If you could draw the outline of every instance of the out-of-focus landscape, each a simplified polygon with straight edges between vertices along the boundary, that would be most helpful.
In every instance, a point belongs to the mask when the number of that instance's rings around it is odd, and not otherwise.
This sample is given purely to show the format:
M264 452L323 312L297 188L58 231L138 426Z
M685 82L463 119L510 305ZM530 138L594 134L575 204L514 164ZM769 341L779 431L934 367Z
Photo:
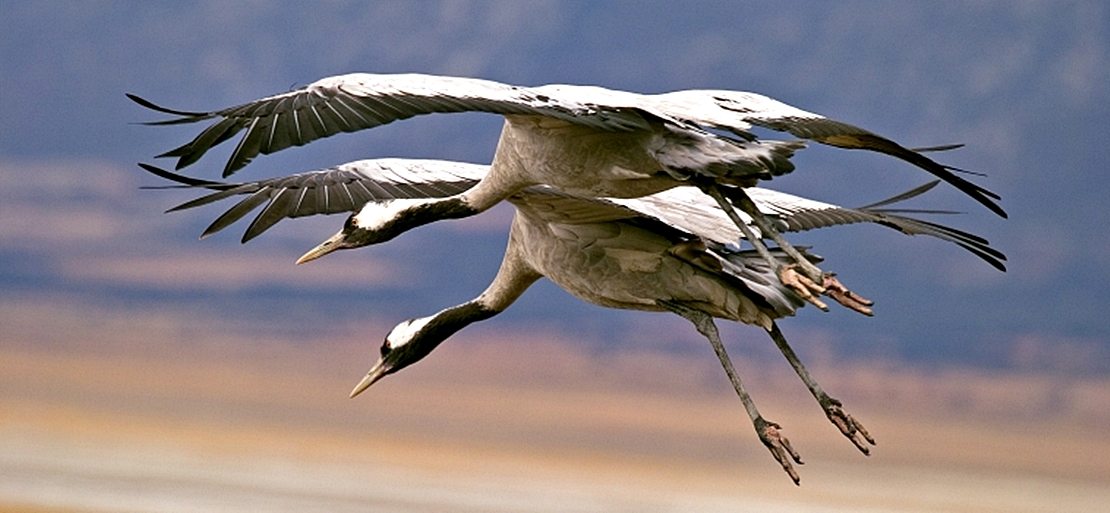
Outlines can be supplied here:
M938 4L781 2L616 4L557 2L322 3L303 8L260 2L0 3L0 332L0 511L1098 511L1110 502L1110 318L1102 313L1110 287L1105 133L1110 133L1110 8L1099 2L949 2ZM707 343L678 316L608 310L584 304L542 280L502 315L465 329L419 364L387 378L353 401L346 395L375 359L382 339L397 322L468 300L484 289L498 267L513 209L504 205L477 217L423 227L386 244L293 267L299 255L339 229L342 216L288 220L246 245L238 244L245 223L198 242L221 206L163 215L195 193L140 188L165 185L136 166L186 141L201 127L144 127L137 123L162 118L127 101L125 91L186 111L220 108L306 84L321 77L354 71L453 74L522 84L579 83L645 92L700 88L751 90L876 131L912 146L965 143L937 160L987 175L969 177L1001 195L1011 218L1002 221L949 187L939 187L910 206L965 212L935 220L984 236L1010 257L1003 274L956 247L868 225L791 236L819 253L848 286L877 301L875 318L806 308L780 325L816 379L878 439L870 457L863 456L833 427L761 329L721 322L722 336L764 416L780 424L804 460L796 488L762 446ZM489 162L501 123L494 115L430 115L261 157L230 179L250 180L311 170L361 158L407 157ZM796 156L797 171L767 184L784 191L851 206L865 204L924 183L925 174L894 159L811 146ZM229 149L220 147L184 173L217 180Z
M0 511L484 511L1097 511L1110 503L1110 442L1104 434L1110 418L1110 380L965 370L928 372L890 365L815 366L814 373L879 440L871 457L863 457L835 430L786 366L737 361L766 417L781 424L803 457L802 487L794 487L759 443L744 412L709 354L685 356L634 349L600 356L583 351L576 341L531 332L479 337L462 334L420 365L382 382L354 401L345 394L366 369L368 349L356 332L336 340L263 340L227 335L227 326L199 327L170 315L135 319L94 310L80 313L100 320L91 329L41 305L4 307L5 337L0 367L3 418L0 422ZM49 351L19 341L54 321L46 331L71 342L53 342Z

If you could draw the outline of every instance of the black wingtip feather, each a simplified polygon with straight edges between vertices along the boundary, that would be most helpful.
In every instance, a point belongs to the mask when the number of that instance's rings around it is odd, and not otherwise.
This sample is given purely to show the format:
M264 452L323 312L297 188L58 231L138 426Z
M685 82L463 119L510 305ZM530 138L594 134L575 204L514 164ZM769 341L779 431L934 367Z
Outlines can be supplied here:
M951 171L964 174L980 177L984 177L989 176L985 173L972 171L964 169L946 165L942 166ZM999 197L988 191L983 191L992 195L997 199Z
M880 151L902 159L924 169L968 195L1002 218L1008 218L1007 213L996 203L991 199L1000 200L1001 196L979 186L954 174L951 167L942 165L919 153L909 151L903 148L902 151L889 152L881 150Z
M957 143L955 144L942 145L927 147L907 148L911 151L920 153L948 151L961 148L966 145L962 143Z
M193 143L191 142L175 148L163 153L156 155L155 158L182 158L187 155L192 151L192 147Z
M953 186L974 199L993 212L1003 218L1009 218L1006 213L994 200L1001 200L1000 196L981 187L955 174L950 167L938 163L921 153L906 148L893 141L872 133L864 131L864 133L855 133L848 136L834 136L813 138L819 142L842 148L868 150L889 155L914 165L930 173Z
M904 201L921 195L936 187L940 182L940 180L935 180L894 196L865 206L857 207L858 210L873 210L879 207Z
M160 112L168 114L186 117L189 120L172 120L175 122L188 122L197 121L212 116L211 112L198 112L182 111L160 106L135 94L129 93L125 93L126 97L143 107ZM164 124L167 122L153 122L152 124Z
M194 178L171 172L155 166L143 163L137 163L141 168L159 177L191 187L200 187L212 189L221 189L226 188L230 185L221 182L217 182Z

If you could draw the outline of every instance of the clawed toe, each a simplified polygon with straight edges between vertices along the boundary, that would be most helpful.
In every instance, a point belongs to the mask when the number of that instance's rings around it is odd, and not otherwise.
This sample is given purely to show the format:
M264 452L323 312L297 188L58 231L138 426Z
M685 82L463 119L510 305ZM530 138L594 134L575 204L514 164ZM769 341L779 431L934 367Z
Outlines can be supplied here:
M826 288L816 283L803 274L799 273L796 265L788 265L781 268L779 272L780 282L793 290L803 299L824 311L829 311L828 306L816 296L820 294L826 293Z
M804 464L799 454L792 446L787 438L781 432L781 425L759 418L756 422L756 427L760 440L771 452L773 456L780 464L796 485L800 484L800 477L791 463L791 459L799 465Z
M816 296L822 294L827 295L842 305L865 315L872 316L873 312L871 308L873 302L854 293L838 281L833 273L824 273L822 279L822 283L818 284L804 274L800 272L797 265L788 265L781 268L779 272L780 282L794 291L803 299L824 311L829 311L828 306Z
M823 278L824 293L835 300L842 305L865 315L872 316L873 312L870 307L875 303L858 295L851 291L838 281L833 273L826 273Z
M842 408L842 404L836 399L828 398L827 402L822 400L821 404L827 416L848 439L865 455L869 455L870 451L867 444L874 446L876 442L862 425Z

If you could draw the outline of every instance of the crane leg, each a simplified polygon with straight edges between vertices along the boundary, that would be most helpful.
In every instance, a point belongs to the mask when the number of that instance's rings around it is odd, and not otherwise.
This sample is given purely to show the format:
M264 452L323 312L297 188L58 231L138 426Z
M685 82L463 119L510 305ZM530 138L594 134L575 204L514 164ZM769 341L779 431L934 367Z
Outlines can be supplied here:
M712 197L758 252L775 270L782 283L796 292L805 300L827 312L828 307L813 294L825 294L844 306L866 315L874 315L870 307L873 302L853 293L837 280L834 273L825 273L807 259L783 237L766 219L742 188L733 188L729 190L730 201L718 185L714 184L701 185L702 190ZM795 263L784 267L771 256L766 247L735 211L734 204L751 217L752 221L764 236L771 238Z
M815 381L793 351L776 323L772 323L772 327L768 332L775 343L818 402L831 422L865 455L869 455L869 448L867 444L876 445L875 441L861 423L860 423L844 410L840 401L829 396Z
M693 309L673 301L658 301L659 305L691 321L699 332L709 340L719 360L750 418L759 438L772 454L796 485L800 483L800 477L791 463L791 459L798 464L803 464L801 457L794 449L787 438L781 432L781 426L762 417L742 383L727 353L711 316L701 311Z

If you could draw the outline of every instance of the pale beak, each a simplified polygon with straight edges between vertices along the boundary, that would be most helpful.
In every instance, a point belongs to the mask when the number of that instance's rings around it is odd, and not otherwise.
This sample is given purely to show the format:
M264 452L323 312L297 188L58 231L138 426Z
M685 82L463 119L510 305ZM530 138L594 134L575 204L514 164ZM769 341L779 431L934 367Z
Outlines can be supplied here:
M388 368L384 363L384 360L379 360L351 392L350 398L354 398L372 385L386 375Z
M326 255L336 250L344 247L343 243L345 240L345 234L341 231L317 246L300 257L296 262L297 265L317 259Z

